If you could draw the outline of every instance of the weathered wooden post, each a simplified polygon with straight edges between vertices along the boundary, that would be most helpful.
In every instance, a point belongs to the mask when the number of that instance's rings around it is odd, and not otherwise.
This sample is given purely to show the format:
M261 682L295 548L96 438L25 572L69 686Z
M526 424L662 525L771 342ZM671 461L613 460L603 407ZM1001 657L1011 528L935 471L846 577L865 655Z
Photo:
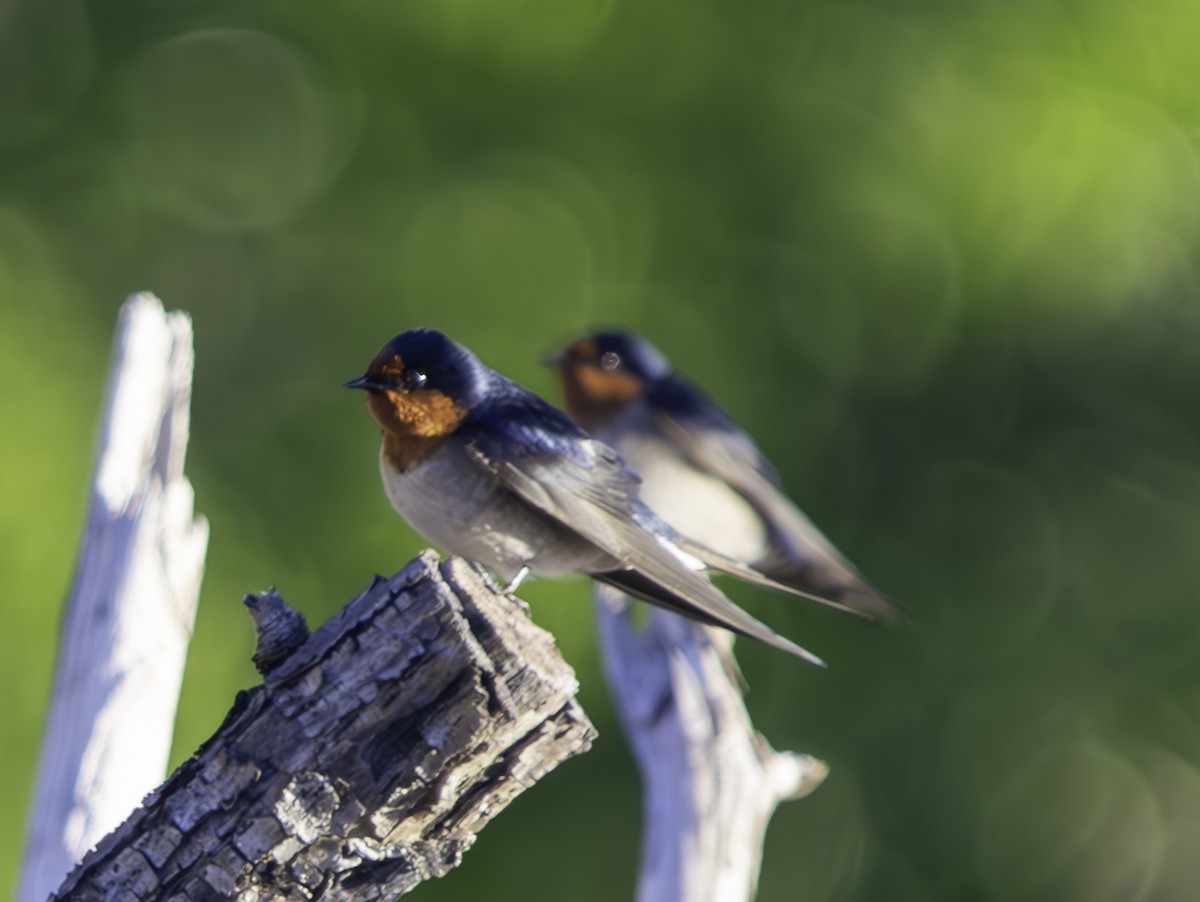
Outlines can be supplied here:
M532 623L522 603L505 595L476 567L454 557L443 564L428 551L389 580L379 579L310 637L280 599L270 594L246 599L259 626L258 663L266 671L263 684L242 693L217 733L74 871L53 898L63 900L364 900L393 899L456 866L478 832L515 797L568 757L587 750L595 733L573 698L578 684L547 633Z
M770 818L781 801L805 796L820 784L828 770L824 762L807 755L775 751L753 727L744 704L729 634L699 625L667 611L651 610L643 627L636 626L629 614L630 599L606 586L596 589L596 612L607 679L643 781L642 855L637 888L638 902L747 902L755 897L765 832Z
M43 902L87 849L114 827L165 774L185 656L193 625L207 543L207 522L193 514L193 492L182 472L188 436L193 351L190 320L183 314L166 312L155 296L138 293L121 307L102 421L87 521L62 625L58 660L36 781L18 895L19 902Z

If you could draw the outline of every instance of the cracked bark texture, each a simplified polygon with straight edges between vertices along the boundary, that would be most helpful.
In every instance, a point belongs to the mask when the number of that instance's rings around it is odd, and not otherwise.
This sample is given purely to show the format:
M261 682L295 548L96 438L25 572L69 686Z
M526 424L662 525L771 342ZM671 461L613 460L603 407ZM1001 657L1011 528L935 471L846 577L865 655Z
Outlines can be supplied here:
M456 866L480 830L514 798L562 761L589 748L595 733L574 698L578 683L548 634L530 621L523 603L503 595L479 569L455 557L444 563L427 551L390 580L379 579L288 656L273 650L263 684L241 693L217 733L126 821L83 860L53 898L67 900L360 900L393 899Z

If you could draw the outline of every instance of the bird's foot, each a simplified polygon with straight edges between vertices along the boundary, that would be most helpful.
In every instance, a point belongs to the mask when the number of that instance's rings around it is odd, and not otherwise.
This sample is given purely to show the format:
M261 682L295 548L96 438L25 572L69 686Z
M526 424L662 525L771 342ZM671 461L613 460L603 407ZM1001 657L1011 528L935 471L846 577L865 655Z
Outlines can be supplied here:
M504 594L512 598L519 587L530 573L530 568L527 566L523 566L508 583L504 590Z

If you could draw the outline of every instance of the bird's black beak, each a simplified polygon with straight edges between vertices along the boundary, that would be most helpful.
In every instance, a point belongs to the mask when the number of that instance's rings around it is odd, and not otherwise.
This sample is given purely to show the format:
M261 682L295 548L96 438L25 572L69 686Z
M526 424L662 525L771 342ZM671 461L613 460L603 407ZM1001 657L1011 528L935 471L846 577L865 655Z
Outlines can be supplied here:
M546 351L539 355L538 361L541 365L552 368L557 368L565 361L565 353L554 351Z
M364 375L346 382L343 387L351 389L376 390L382 390L386 387L371 379L366 375Z

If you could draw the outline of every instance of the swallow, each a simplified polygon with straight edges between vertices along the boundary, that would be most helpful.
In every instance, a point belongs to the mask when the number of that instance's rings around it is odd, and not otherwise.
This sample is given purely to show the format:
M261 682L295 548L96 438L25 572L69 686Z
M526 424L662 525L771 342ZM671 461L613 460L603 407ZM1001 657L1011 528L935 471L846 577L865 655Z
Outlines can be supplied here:
M373 359L363 375L345 386L365 391L368 410L381 429L380 468L384 491L393 507L418 534L447 552L476 561L507 581L511 593L527 574L550 577L581 573L635 597L708 624L756 639L823 667L821 659L777 633L735 605L700 572L708 565L703 556L738 573L749 568L683 539L640 500L640 479L611 447L585 433L567 415L527 389L485 365L471 352L434 329L416 328L393 337ZM760 583L765 579L745 572L742 577Z
M873 587L781 489L778 473L750 438L712 399L675 371L664 355L645 338L628 332L604 331L580 338L561 353L547 358L561 380L567 411L584 430L614 448L643 479L641 500L686 537L719 551L798 594L874 619L895 620L899 611L895 603Z

